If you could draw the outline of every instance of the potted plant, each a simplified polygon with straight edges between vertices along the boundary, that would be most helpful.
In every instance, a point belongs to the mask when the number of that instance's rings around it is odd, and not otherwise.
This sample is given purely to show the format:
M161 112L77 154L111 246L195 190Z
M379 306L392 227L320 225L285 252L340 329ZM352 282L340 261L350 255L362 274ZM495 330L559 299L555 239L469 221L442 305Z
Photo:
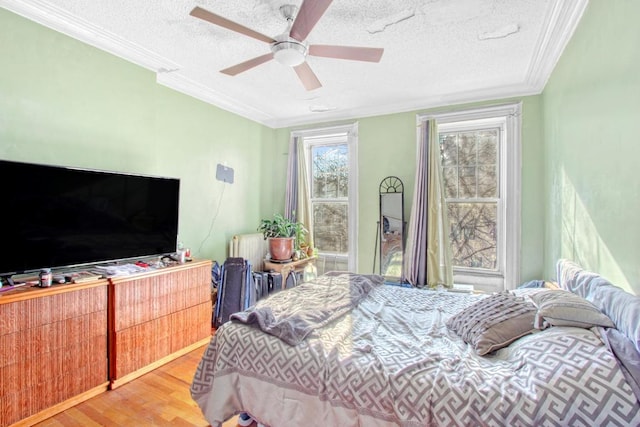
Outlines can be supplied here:
M294 252L300 249L300 245L303 241L307 230L302 223L293 221L284 217L280 214L274 214L273 219L262 219L257 230L263 233L265 240L268 240L269 253L272 260L284 261L293 259Z

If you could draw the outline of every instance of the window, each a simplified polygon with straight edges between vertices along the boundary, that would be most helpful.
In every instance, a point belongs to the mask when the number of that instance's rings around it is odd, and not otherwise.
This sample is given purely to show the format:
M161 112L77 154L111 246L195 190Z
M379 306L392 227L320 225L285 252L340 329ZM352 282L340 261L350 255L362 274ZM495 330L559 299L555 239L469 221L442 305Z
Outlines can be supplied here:
M314 238L314 243L319 253L318 272L323 273L332 270L343 270L356 271L357 247L356 237L357 223L357 190L356 155L357 125L350 125L316 130L293 132L298 136L303 138L306 156Z
M496 272L498 264L498 235L497 231L499 196L499 172L498 163L501 128L478 129L475 125L473 129L452 131L439 131L444 187L450 230L453 262L456 267L481 269Z
M437 115L444 188L449 222L455 283L476 285L477 288L493 291L513 287L519 282L520 256L520 103L469 111Z

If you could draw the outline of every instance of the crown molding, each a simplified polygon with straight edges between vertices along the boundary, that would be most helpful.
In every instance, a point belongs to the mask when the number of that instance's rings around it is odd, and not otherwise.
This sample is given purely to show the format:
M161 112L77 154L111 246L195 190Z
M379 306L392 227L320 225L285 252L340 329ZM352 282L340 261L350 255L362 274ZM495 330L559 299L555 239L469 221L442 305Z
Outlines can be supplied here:
M337 110L329 112L295 117L283 120L276 120L263 123L267 126L274 128L292 127L354 119L400 113L415 112L458 105L500 100L511 99L540 94L540 90L524 83L522 84L500 86L472 91L468 91L440 96L416 98L410 101L394 104L388 104L348 110Z
M544 22L546 23L546 27L539 40L530 65L526 78L527 83L539 93L543 91L550 76L567 44L575 31L588 4L588 0L569 0L555 2Z
M19 15L49 28L119 57L147 69L157 72L163 70L172 70L181 69L180 65L164 57L79 18L45 1L39 0L31 0L27 3L19 0L0 0L0 6Z

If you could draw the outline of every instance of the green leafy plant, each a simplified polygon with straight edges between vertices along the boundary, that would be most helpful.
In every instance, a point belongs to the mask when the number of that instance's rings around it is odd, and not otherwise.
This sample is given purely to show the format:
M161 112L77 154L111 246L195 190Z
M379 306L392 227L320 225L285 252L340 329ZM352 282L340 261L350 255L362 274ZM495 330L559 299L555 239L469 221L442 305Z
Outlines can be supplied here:
M286 238L291 237L295 238L295 246L298 250L300 245L304 240L305 236L308 232L308 231L302 223L293 221L284 217L280 214L274 214L273 219L262 219L257 230L263 233L265 240L268 238Z

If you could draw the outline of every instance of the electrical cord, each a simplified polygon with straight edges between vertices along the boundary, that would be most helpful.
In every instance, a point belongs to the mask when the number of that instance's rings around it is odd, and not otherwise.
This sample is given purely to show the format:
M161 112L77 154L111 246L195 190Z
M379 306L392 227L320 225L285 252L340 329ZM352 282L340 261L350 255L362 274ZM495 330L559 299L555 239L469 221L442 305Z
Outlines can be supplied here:
M217 207L214 215L210 224L209 230L208 233L201 243L198 250L198 254L200 254L202 250L204 243L208 240L211 235L213 227L218 216L220 210L222 199L226 185L223 184L223 187L219 197Z

